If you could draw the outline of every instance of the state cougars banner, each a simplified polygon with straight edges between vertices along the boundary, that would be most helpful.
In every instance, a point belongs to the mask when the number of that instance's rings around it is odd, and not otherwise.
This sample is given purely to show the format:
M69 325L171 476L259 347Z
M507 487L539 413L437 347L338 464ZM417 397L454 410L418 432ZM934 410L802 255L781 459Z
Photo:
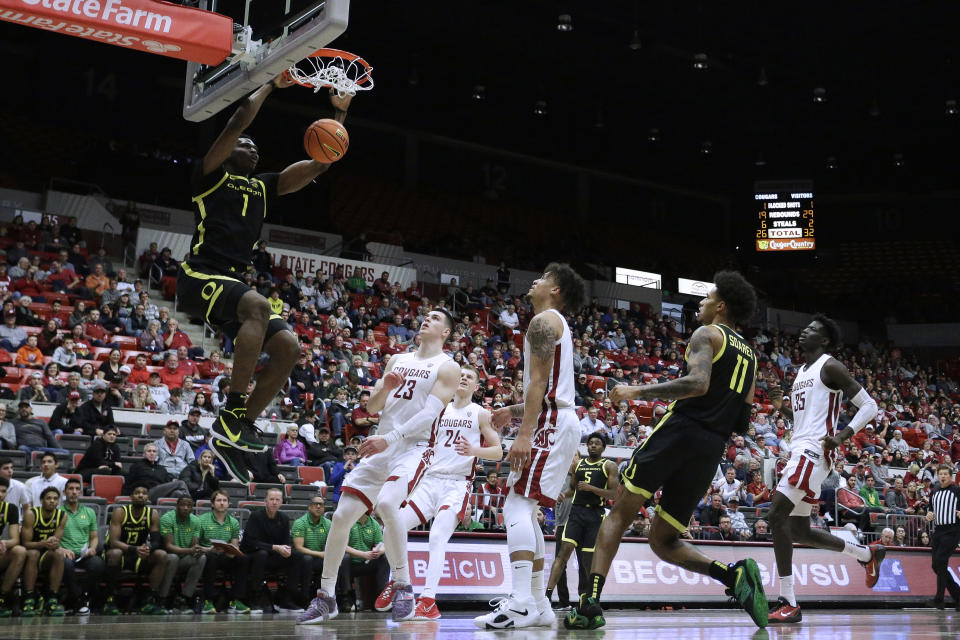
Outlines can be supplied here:
M212 65L221 63L231 53L233 22L231 18L212 12L156 0L0 0L0 20L146 52Z
M936 587L936 578L930 567L930 550L909 550L889 549L881 567L879 581L873 589L865 587L864 570L855 559L842 554L819 550L797 548L794 553L795 590L799 598L809 601L892 601L931 597ZM660 560L646 543L625 541L620 547L606 580L603 595L604 601L637 602L727 602L723 586L711 579ZM505 539L455 536L448 546L438 593L446 598L479 601L511 593L510 565ZM778 593L779 584L772 545L735 545L706 543L698 546L707 556L729 563L751 556L758 562L765 588L771 594ZM409 563L413 585L420 589L425 581L429 551L425 538L412 537L409 544ZM576 559L572 556L566 571L571 592L575 592L578 581ZM960 555L955 555L950 561L950 570L955 581L960 575ZM549 572L554 546L549 540L545 571Z

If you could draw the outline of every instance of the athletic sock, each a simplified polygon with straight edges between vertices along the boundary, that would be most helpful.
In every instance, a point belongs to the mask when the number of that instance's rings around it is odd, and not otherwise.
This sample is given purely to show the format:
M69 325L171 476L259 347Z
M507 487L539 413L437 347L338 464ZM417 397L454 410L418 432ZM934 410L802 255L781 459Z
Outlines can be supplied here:
M550 611L551 609L550 600L545 596L544 579L544 570L532 571L531 577L532 593L539 612Z
M734 580L733 573L728 565L719 561L713 561L709 567L709 576L714 579L719 581L729 587L733 587Z
M586 596L592 598L599 603L602 591L605 581L605 576L597 573L591 573L589 576L589 589Z
M796 607L797 603L794 591L794 579L792 575L782 576L779 578L780 586L780 596L786 600L791 607Z
M230 411L239 408L245 407L247 396L245 393L231 391L227 395L226 402L224 406L224 410Z
M545 597L548 601L552 601L552 596L554 589L552 588L549 588L545 589Z
M532 589L532 561L526 560L511 561L512 587L512 593L515 600L526 603L533 600Z
M852 556L861 562L867 562L871 559L872 555L870 548L866 546L845 541L842 553Z

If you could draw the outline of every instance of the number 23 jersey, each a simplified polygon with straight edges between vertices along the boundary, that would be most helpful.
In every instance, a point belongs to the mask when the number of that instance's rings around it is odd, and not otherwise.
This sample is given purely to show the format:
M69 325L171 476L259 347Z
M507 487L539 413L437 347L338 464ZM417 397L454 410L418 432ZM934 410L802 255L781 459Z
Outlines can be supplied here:
M403 376L405 381L390 393L385 403L378 429L377 434L383 436L406 423L423 408L437 379L439 370L443 364L452 358L443 353L424 359L418 358L415 352L393 355L393 365L391 370ZM424 439L410 444L424 446L427 438L425 433Z

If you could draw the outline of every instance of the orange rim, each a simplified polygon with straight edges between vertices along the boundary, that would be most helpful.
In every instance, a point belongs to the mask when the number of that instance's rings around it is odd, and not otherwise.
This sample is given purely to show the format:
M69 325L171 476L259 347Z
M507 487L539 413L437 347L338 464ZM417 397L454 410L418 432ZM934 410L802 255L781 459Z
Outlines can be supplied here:
M360 81L356 83L359 86L371 83L370 74L372 67L368 62L358 55L346 51L333 48L321 48L310 54L306 57L321 58L340 58L346 62L354 62L363 67L365 72ZM301 86L313 88L313 84L300 81L293 77L288 71L284 71L284 76Z

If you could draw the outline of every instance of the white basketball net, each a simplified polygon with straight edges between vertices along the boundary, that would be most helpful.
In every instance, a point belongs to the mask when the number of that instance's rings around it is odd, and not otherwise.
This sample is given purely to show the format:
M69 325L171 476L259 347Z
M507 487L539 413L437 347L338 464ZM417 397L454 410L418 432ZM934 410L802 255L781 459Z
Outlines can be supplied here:
M340 97L353 96L359 91L365 91L373 88L372 67L367 67L354 60L347 60L340 56L333 57L309 57L299 63L289 68L288 72L295 81L313 87L316 94L321 88L334 88ZM309 67L301 70L300 66Z

